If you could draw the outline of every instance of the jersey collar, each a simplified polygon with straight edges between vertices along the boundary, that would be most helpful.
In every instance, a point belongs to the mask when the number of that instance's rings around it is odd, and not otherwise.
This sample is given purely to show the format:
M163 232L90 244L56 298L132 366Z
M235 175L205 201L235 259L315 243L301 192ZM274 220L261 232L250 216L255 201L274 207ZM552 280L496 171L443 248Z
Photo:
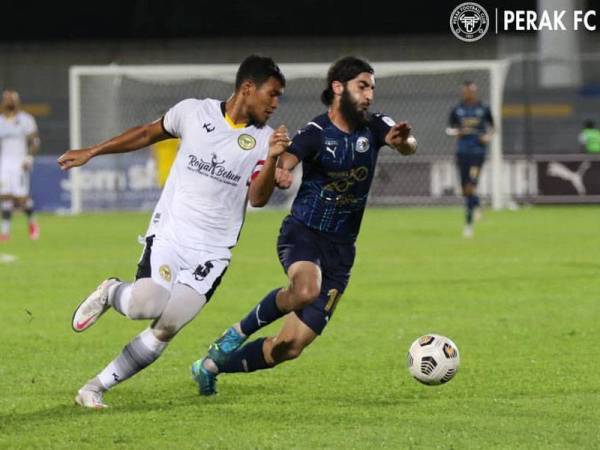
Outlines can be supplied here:
M248 127L253 125L253 123L252 122L246 123L235 123L229 115L227 114L226 109L226 101L225 103L224 101L220 103L220 108L225 121L232 129L240 129Z

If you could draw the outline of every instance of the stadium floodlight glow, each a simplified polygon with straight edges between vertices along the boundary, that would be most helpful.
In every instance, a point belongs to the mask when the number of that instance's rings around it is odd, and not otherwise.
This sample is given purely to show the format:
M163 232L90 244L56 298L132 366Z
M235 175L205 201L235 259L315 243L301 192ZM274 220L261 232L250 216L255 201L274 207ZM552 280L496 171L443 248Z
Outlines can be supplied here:
M460 84L467 79L475 81L479 86L482 98L490 104L496 124L496 129L481 182L480 193L497 209L504 207L502 188L502 98L509 62L505 60L468 60L464 61L373 62L377 86L373 111L384 112L398 121L405 120L411 123L419 144L418 155L401 157L393 152L382 150L370 197L371 204L392 205L418 205L456 203L460 201L459 189L453 164L455 147L455 140L445 135L449 111L460 99ZM133 126L157 119L171 106L183 99L191 97L204 97L228 99L238 66L234 64L207 64L203 65L74 66L70 68L70 147L79 148L100 142ZM271 125L286 124L292 133L325 110L319 99L330 63L293 63L280 65L288 81L280 107L271 121ZM89 188L111 182L114 189L127 185L127 156L102 156L103 178L88 179L87 166L71 171L70 185L73 213L94 209L128 209L120 201L119 191L106 196L101 204L93 199L98 192ZM122 171L110 174L111 167ZM448 185L439 185L442 177ZM289 197L290 193L277 193Z

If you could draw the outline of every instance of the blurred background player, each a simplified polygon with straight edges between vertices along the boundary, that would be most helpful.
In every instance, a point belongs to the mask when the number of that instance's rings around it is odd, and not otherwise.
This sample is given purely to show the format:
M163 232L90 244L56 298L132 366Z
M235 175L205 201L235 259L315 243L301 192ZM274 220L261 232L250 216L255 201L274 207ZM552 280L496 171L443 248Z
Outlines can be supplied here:
M152 147L152 152L153 158L156 168L157 183L160 188L163 188L166 183L171 168L175 160L180 143L180 139L169 139L157 142Z
M238 69L234 93L226 102L212 99L186 99L172 107L160 120L133 128L101 144L84 149L68 151L57 160L62 169L84 165L92 157L105 154L131 152L173 137L181 138L180 148L165 187L155 208L146 236L146 245L139 264L135 282L130 283L111 278L105 280L76 308L71 325L76 333L86 330L111 306L129 319L154 319L151 325L124 347L122 353L79 390L75 400L82 407L104 408L103 393L147 367L159 357L173 337L200 312L218 287L231 259L231 250L238 241L248 198L252 206L264 206L273 192L277 157L288 147L290 141L285 127L281 126L275 132L265 124L277 107L285 85L285 78L272 59L253 55L245 59Z
M249 372L271 368L285 361L296 358L323 331L348 283L355 256L355 246L375 169L380 147L389 145L405 155L416 152L416 140L410 136L411 127L405 122L397 124L388 116L369 113L375 90L374 70L366 61L353 57L345 57L333 64L327 73L327 86L320 97L329 111L316 117L296 134L288 151L280 157L281 171L277 179L279 185L284 188L291 184L291 170L302 161L302 182L293 204L291 214L284 219L277 244L279 259L289 279L288 287L274 289L240 321L226 331L223 336L210 346L207 357L194 363L191 370L202 395L216 394L217 373ZM260 338L240 347L247 337L285 315L285 321L277 336Z
M586 120L583 125L583 128L579 135L578 140L581 145L587 153L600 153L600 129L597 128L594 121L590 120Z
M489 106L482 103L478 98L478 87L473 81L464 81L462 88L462 101L450 111L449 126L446 130L448 135L457 137L456 161L460 177L462 192L465 202L465 224L463 235L468 238L473 237L473 218L480 218L480 200L476 190L482 167L486 158L487 148L493 134L493 120Z
M33 157L39 149L40 142L36 122L32 115L21 110L19 94L13 90L5 90L2 95L0 122L0 199L2 220L0 230L0 241L9 240L11 222L13 211L17 208L23 209L27 217L29 237L34 240L39 238L39 227L34 216L33 201L30 195L30 174L33 162Z

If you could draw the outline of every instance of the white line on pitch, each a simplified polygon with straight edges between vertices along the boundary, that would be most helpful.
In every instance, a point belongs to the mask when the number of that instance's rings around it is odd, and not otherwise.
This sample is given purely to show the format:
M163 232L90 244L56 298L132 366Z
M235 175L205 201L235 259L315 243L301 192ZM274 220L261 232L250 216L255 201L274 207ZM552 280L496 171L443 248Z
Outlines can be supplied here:
M18 258L17 256L8 254L0 253L0 263L8 264L11 263L15 262Z

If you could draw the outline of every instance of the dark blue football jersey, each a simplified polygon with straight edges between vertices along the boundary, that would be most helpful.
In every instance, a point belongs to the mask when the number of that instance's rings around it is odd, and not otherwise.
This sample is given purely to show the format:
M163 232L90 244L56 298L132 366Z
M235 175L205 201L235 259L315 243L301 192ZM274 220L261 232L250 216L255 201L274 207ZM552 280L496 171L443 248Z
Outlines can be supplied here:
M449 123L450 127L457 128L461 128L464 134L458 140L457 154L485 154L487 146L480 142L480 136L484 134L488 126L493 126L493 119L491 114L490 107L479 102L470 106L462 102L453 108L450 114Z
M338 129L330 120L327 114L322 114L311 121L295 135L288 151L302 161L303 174L301 185L292 206L292 216L309 227L324 233L336 241L345 242L356 240L360 227L375 169L379 150L385 143L384 139L389 129L394 123L392 119L381 114L372 114L366 126L349 134Z

